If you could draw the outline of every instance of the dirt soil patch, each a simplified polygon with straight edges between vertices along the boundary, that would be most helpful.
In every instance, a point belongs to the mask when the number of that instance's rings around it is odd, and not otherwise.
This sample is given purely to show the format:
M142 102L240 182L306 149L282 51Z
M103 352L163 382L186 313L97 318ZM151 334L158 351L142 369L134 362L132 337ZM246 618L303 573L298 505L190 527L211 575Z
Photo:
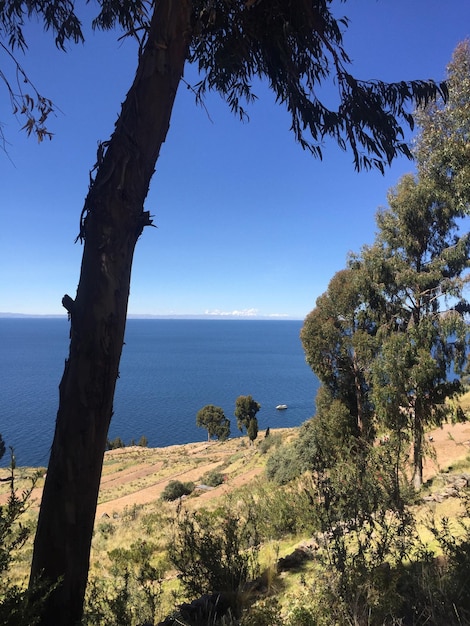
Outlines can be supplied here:
M427 442L435 458L429 457L425 460L423 474L424 480L426 481L458 461L464 459L468 454L470 450L470 422L464 422L466 423L446 424L442 427L427 433Z

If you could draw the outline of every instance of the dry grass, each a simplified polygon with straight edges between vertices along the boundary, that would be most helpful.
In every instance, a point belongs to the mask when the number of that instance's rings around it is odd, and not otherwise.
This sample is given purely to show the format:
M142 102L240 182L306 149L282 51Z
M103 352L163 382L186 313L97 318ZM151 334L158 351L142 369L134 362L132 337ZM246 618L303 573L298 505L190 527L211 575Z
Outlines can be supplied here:
M459 398L459 403L465 414L469 413L470 411L470 391L469 391Z
M107 553L116 548L129 548L137 539L151 542L157 545L156 559L163 569L167 569L164 586L166 593L165 607L174 600L174 595L178 590L176 575L165 562L165 547L171 538L171 520L175 514L178 503L165 503L160 500L161 493L170 480L191 481L198 484L205 473L215 469L225 476L225 482L213 490L196 492L184 501L184 507L193 509L217 507L227 495L262 475L267 456L259 450L265 434L260 433L258 441L251 447L246 437L222 442L203 442L158 449L136 448L124 448L106 452L92 547L91 575L107 578L110 561ZM426 462L425 479L429 480L442 471L468 471L470 467L469 449L470 439L470 423L445 426L428 434L435 452L434 457ZM292 552L301 537L271 543L264 547L260 555L263 568L272 567L278 558ZM444 515L451 517L459 512L459 500L450 499L441 504L421 505L417 510L418 518L424 521L431 511L439 517ZM301 585L303 576L309 576L309 565L304 574L284 575L272 583L286 590ZM24 550L14 576L16 580L26 579L32 550L32 541ZM40 477L33 495L34 500L29 513L29 522L34 526L44 480ZM17 472L17 487L22 490L29 485L34 470L20 467ZM279 433L284 441L294 438L299 429L281 429L270 433ZM0 503L5 501L8 495L8 483L0 481ZM7 477L7 470L0 469L0 478ZM430 484L430 489L439 488L437 480Z
M264 432L260 432L256 445L250 445L246 437L231 439L225 442L212 441L157 448L126 447L106 452L104 461L91 558L91 572L102 575L109 564L107 553L115 548L128 547L135 541L142 538L161 546L161 558L169 536L169 519L173 518L177 503L162 503L160 495L170 480L190 481L198 484L206 473L213 470L220 471L225 477L224 484L207 492L197 491L184 502L187 508L212 507L233 490L249 482L263 473L267 455L260 453L259 447L264 438ZM30 502L27 521L33 528L36 522L44 481L45 468L41 468ZM32 551L32 538L21 552L19 562L13 574L15 581L26 580ZM33 468L18 468L15 472L15 484L18 494L30 487L32 478L39 472ZM10 492L9 469L0 468L0 505L6 503ZM296 429L271 429L272 434L278 433L284 441L295 436Z

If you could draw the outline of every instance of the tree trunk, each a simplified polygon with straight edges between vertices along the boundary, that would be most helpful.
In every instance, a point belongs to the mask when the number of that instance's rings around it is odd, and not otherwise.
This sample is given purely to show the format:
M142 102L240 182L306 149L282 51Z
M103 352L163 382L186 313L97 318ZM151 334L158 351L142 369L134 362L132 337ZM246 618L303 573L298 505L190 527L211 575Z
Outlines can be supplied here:
M41 625L72 626L80 622L88 573L90 549L103 460L125 330L132 261L135 245L144 227L151 224L150 216L143 208L149 185L162 144L165 140L175 96L188 53L191 7L191 0L158 0L151 20L147 43L140 57L134 82L127 95L110 141L104 145L96 166L96 178L90 188L82 215L80 237L85 241L79 284L75 301L65 295L63 302L71 317L71 339L69 356L59 388L59 408L35 540L31 576L32 583L41 576L60 585L51 595L41 618Z
M360 436L364 438L365 432L364 414L363 391L361 381L360 367L357 361L356 355L353 353L352 360L354 381L355 387L355 391L357 411L357 425Z
M414 421L413 428L413 473L412 484L416 490L420 490L423 483L423 441L424 437L423 422L420 409L415 403L413 419Z

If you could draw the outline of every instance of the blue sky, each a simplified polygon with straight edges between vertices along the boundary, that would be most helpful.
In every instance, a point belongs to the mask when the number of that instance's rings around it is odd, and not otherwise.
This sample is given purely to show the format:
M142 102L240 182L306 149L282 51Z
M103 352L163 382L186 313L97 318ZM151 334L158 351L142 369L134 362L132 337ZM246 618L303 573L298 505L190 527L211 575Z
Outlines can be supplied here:
M323 162L302 151L290 132L288 116L262 84L256 90L259 100L249 109L250 123L240 123L216 93L207 97L205 110L194 103L194 96L182 85L178 94L170 129L158 162L146 204L159 229L145 229L136 249L129 306L130 314L177 315L232 314L305 318L335 272L343 268L349 251L359 251L362 245L374 241L376 208L386 205L387 191L414 165L405 159L396 161L383 177L379 172L355 173L351 153L343 153L333 144L325 146ZM134 45L118 41L118 33L91 33L84 46L69 46L67 54L59 52L37 23L27 28L29 49L21 63L40 92L53 100L61 112L49 122L55 139L40 144L20 131L20 123L9 114L6 90L2 87L0 117L8 145L8 156L0 152L2 175L0 249L0 311L33 314L65 314L60 302L65 292L74 297L78 281L82 248L75 240L91 167L96 159L97 141L108 139L137 65ZM353 60L352 71L357 78L390 80L442 78L456 44L470 36L470 2L464 0L362 0L336 4L337 16L347 15L352 21L345 35L345 47ZM195 76L189 69L185 78L189 81Z

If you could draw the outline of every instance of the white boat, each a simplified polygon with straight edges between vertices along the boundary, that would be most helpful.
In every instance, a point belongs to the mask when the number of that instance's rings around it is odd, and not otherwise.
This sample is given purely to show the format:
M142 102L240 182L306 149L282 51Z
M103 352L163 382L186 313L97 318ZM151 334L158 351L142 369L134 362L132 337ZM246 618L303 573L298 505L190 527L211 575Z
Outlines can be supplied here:
M280 404L275 407L278 410L284 410L288 408L286 404Z

